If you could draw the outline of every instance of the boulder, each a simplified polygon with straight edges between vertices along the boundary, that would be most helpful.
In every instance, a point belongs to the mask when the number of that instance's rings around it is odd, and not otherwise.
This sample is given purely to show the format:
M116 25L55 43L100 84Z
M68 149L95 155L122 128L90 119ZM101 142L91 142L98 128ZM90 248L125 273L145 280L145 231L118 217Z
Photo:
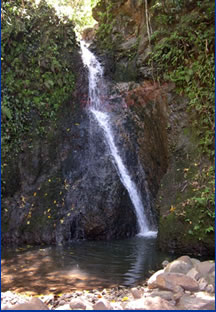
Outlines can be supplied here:
M201 262L195 265L196 270L200 273L202 277L206 278L209 274L214 272L215 270L215 262L209 261L203 261L205 262Z
M157 290L153 290L151 294L152 297L159 297L165 300L169 301L174 300L174 295L172 291Z
M193 264L195 266L200 263L200 260L199 260L195 258L191 258L191 261Z
M205 294L207 293L200 292L193 295L188 295L186 294L180 298L178 305L178 309L191 310L215 310L215 299L213 296L207 295Z
M156 282L156 278L160 275L164 273L164 270L162 269L156 272L151 276L147 282L147 284L150 289L155 288L157 287L155 283Z
M18 304L6 310L49 310L49 309L46 304L43 303L40 299L36 298L33 298L28 302L20 304Z
M154 288L159 288L173 291L176 286L180 286L185 290L194 291L198 291L199 287L197 281L192 278L180 273L164 273L159 275L158 275L154 284L157 287L152 287Z
M201 274L193 267L192 269L188 271L186 275L196 280L199 280L201 278Z
M189 270L193 268L193 264L189 256L183 256L173 261L167 265L164 271L166 272L170 272L186 274Z
M147 297L147 298L135 300L127 303L124 308L124 310L173 310L173 305L171 304L167 301L159 297L155 297L151 298L152 297Z

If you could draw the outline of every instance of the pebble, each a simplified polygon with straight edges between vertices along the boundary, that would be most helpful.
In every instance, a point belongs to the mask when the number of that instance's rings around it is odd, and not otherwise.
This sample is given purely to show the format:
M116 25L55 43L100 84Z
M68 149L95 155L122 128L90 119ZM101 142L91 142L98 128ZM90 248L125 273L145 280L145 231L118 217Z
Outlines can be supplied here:
M73 299L69 302L71 303L69 304L71 309L75 309L73 310L80 309L85 310L87 306L87 304L83 301L85 300L77 299Z
M109 310L111 309L111 305L110 305L109 301L108 301L104 299L101 299L93 305L93 309L96 310Z
M133 294L134 299L140 299L142 297L142 293L139 289L135 288L132 288L131 290L132 296Z

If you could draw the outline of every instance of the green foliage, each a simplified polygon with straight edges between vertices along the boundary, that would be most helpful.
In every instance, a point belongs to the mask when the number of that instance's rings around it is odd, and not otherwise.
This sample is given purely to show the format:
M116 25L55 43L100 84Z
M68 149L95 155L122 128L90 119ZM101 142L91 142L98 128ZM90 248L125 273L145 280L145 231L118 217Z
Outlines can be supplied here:
M112 50L116 47L111 37L112 31L115 24L115 18L114 20L112 11L114 7L112 2L106 4L104 8L101 8L101 9L98 14L99 16L99 27L96 34L97 40L100 48L104 50ZM122 39L118 37L118 42Z
M153 51L149 62L153 62L158 71L158 79L163 79L175 82L177 89L180 94L185 95L189 98L188 110L193 114L193 126L197 129L197 133L200 137L200 146L203 152L212 158L214 154L214 56L214 2L209 0L201 1L176 1L158 1L152 8L153 12L156 16L157 22L161 27L152 37L152 43L155 43ZM170 25L172 25L172 32L170 32Z
M22 1L4 1L2 4L2 148L3 158L11 153L15 154L22 149L22 140L28 134L44 135L47 127L50 122L55 123L57 114L60 109L62 104L69 96L73 89L75 81L75 77L71 67L73 54L77 49L74 31L72 22L65 18L61 19L56 15L55 10L50 7L43 1L37 6L30 2L25 1L23 8Z
M194 187L193 188L193 196L184 203L182 204L184 208L185 214L185 221L189 223L189 227L188 232L189 234L195 236L199 241L204 240L209 233L214 232L215 212L214 205L215 207L214 188L214 168L211 166L202 169L201 173L197 173L193 182Z

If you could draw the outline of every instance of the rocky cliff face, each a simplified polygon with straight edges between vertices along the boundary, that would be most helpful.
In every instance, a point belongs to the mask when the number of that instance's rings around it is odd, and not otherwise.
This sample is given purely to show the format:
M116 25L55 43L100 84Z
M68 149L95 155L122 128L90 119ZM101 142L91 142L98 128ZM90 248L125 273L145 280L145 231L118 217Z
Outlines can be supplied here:
M191 125L191 116L186 111L187 99L176 94L174 83L155 82L155 68L148 64L149 52L154 48L149 43L149 36L156 28L155 18L149 14L153 1L126 0L118 1L102 0L93 12L94 16L100 23L93 46L105 67L105 76L109 82L109 109L114 121L113 128L117 145L121 147L122 156L133 179L136 183L144 201L149 197L149 213L156 215L159 222L159 243L161 248L176 252L186 252L212 253L214 246L214 239L209 218L200 218L197 225L197 216L189 204L196 182L196 176L208 166L208 160L202 158L197 149L197 140ZM71 96L70 100L64 103L55 128L49 124L46 137L41 138L35 133L31 142L27 137L23 144L23 152L8 161L5 179L5 192L2 201L2 243L7 244L16 243L41 244L64 243L74 239L100 239L121 238L133 235L137 232L137 224L131 201L120 180L102 134L85 108L88 101L87 72L83 67L79 54L77 50L73 57L74 70L77 74L75 91ZM203 222L209 222L208 231L203 234L196 230L202 227ZM193 231L198 234L192 235Z
M149 40L152 35L157 32L157 10L151 10L156 5L155 1L124 0L120 1L110 1L102 0L93 11L93 16L99 23L97 33L94 42L98 54L105 58L105 72L108 77L115 81L116 87L123 97L136 125L136 134L138 138L138 146L137 151L140 160L146 172L149 185L155 201L155 209L160 213L159 230L159 244L162 249L177 252L208 254L214 253L214 233L210 230L206 230L204 223L209 224L208 229L212 229L210 211L208 216L198 207L194 193L196 185L200 183L201 172L207 172L210 163L208 159L202 156L198 148L198 138L191 125L194 116L187 112L188 99L182 96L177 95L174 83L155 83L157 70L149 60L149 53L154 50L154 45ZM194 4L192 0L186 5L185 10L194 10ZM172 16L178 24L179 14ZM203 178L201 183L205 183Z
M50 129L46 138L40 139L36 136L30 147L27 141L23 151L17 159L13 159L9 167L13 168L12 175L8 172L5 188L5 195L2 201L2 244L22 243L35 244L48 244L65 243L75 239L100 239L121 238L131 236L137 232L135 214L130 199L119 178L115 167L103 138L103 135L86 108L88 90L87 73L84 69L79 54L76 54L75 72L80 72L74 94L70 95L72 99L63 105L56 129ZM138 166L136 155L126 148L127 157L133 159L135 170L134 174L139 176ZM121 123L120 118L116 114L116 123Z
M151 49L148 34L152 33L152 23L150 24L148 18L146 22L146 14L149 19L148 8L145 7L145 1L134 0L116 1L112 1L101 1L93 10L93 16L99 23L99 27L97 35L97 44L99 48L105 48L107 52L108 70L114 80L121 81L134 81L146 78L152 78L152 68L148 66L146 62Z

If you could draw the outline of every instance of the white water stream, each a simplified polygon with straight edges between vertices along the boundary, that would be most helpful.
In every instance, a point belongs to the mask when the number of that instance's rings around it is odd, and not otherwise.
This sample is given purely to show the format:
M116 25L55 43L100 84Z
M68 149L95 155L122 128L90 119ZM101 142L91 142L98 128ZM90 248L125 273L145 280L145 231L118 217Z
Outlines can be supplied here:
M98 85L103 83L103 69L99 62L91 51L87 47L85 43L81 40L81 46L83 63L88 67L89 73L89 88L90 110L94 117L97 121L99 125L103 130L106 142L115 161L121 181L127 190L134 207L136 215L139 228L138 236L157 236L157 231L151 231L146 215L145 210L136 186L132 180L127 169L124 164L114 140L114 137L112 131L110 118L108 113L103 111L101 100L103 89Z

